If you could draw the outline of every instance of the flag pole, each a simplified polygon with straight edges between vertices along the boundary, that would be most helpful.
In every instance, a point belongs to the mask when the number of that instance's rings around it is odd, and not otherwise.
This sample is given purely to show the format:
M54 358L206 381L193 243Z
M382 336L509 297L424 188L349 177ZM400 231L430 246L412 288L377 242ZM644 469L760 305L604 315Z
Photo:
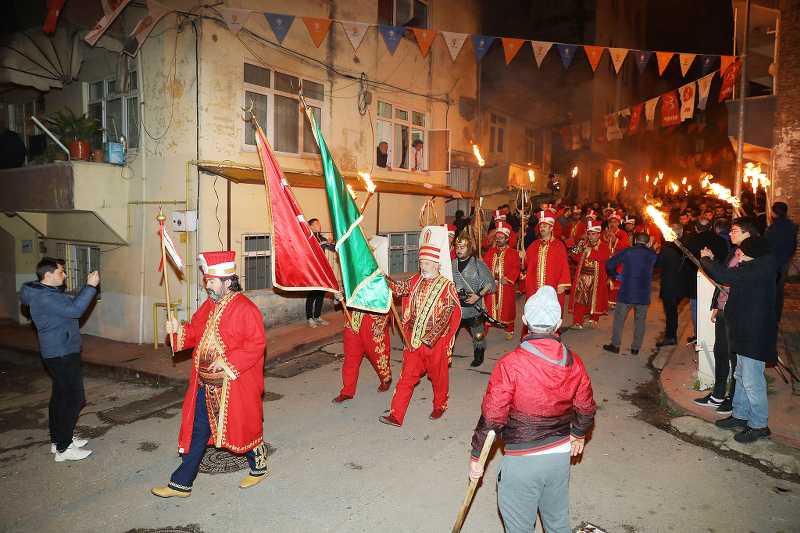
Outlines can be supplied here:
M161 252L162 270L164 285L168 322L172 322L173 318L167 271L168 265L166 257L166 249L164 241L164 221L167 219L163 213L163 207L159 207L159 212L157 219L159 223L160 231L159 230ZM172 343L172 335L170 335L170 340L169 344L172 356L174 357L175 353Z

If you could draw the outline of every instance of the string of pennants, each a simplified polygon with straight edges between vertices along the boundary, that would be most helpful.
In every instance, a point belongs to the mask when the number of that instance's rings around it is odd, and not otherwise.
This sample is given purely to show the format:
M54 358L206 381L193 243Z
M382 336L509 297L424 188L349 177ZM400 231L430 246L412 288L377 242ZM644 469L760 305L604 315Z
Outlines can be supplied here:
M695 108L704 111L707 106L712 84L718 73L722 77L716 102L722 102L732 96L734 86L741 69L741 61L736 61L726 66L724 70L718 69L680 87L636 104L606 115L604 120L597 123L592 127L591 120L561 128L556 132L561 134L564 146L568 149L580 149L584 141L589 141L593 136L597 142L608 142L622 139L626 135L636 135L645 129L654 130L657 124L663 127L673 127L694 117ZM655 116L660 101L660 117Z

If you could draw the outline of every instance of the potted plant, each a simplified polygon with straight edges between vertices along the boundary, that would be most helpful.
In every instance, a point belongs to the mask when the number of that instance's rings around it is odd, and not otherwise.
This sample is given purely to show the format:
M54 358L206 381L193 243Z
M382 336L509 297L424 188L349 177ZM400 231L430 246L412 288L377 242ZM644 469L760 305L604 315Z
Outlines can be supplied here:
M88 160L90 152L90 141L96 133L102 131L96 119L90 118L85 114L81 115L76 115L70 108L65 108L65 111L59 111L52 117L47 120L53 127L56 133L68 147L71 159L84 160Z

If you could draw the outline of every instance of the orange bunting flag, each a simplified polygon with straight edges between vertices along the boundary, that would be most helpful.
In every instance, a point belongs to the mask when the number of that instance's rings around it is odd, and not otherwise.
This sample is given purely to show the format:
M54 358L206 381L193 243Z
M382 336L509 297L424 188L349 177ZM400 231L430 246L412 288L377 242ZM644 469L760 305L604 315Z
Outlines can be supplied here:
M689 69L695 60L696 54L679 54L679 59L681 68L682 76L685 77Z
M584 45L584 50L585 52L593 72L595 72L597 68L602 57L603 52L605 48L601 46Z
M722 82L719 91L718 102L721 102L732 96L734 86L741 69L742 64L741 60L738 60L731 64L730 64L722 74Z
M674 54L673 52L665 52L655 51L657 60L659 76L663 75L664 71L672 58Z
M436 38L437 32L433 30L417 28L411 28L415 36L421 52L422 56L426 57L434 39Z
M325 38L330 28L332 22L330 19L307 17L302 17L311 38L317 48L319 48L322 42Z
M506 66L510 63L523 45L526 41L524 39L512 38L508 38L504 37L501 38L505 59Z
M727 69L734 61L736 58L736 56L730 56L724 55L720 57L720 73L724 73Z
M629 50L624 48L609 48L609 53L612 59L615 71L618 74L622 65L625 61Z

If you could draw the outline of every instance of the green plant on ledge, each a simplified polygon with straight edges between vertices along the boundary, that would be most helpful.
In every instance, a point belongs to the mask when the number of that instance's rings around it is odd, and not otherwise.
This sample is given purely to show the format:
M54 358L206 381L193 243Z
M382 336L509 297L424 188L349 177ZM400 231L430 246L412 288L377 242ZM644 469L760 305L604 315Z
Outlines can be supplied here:
M53 116L47 119L47 122L52 125L55 132L69 148L71 159L88 159L90 148L90 140L98 133L103 131L96 119L90 118L85 114L77 115L69 108L65 108L65 110L56 112Z

